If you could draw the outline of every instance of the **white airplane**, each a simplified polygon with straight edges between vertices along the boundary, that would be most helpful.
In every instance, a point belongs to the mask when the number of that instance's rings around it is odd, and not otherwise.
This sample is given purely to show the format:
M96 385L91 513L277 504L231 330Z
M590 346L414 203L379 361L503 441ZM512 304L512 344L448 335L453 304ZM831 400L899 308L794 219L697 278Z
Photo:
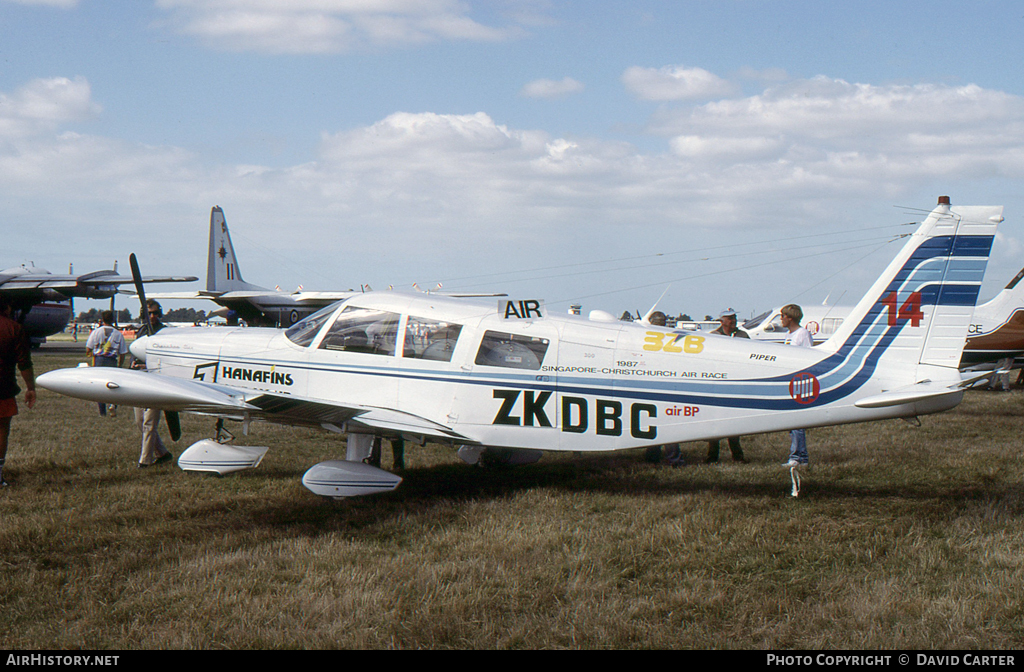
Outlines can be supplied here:
M167 329L132 344L132 353L145 360L148 371L104 368L61 369L38 376L40 387L86 400L212 415L242 422L244 432L252 420L316 426L347 435L346 459L323 462L306 471L302 483L319 496L340 497L392 490L402 479L363 462L375 436L441 441L460 446L460 456L469 461L494 452L525 462L545 451L612 451L715 438L922 415L952 408L961 401L966 383L957 368L998 223L1002 220L1002 206L951 206L945 196L832 337L818 348L802 348L618 321L549 312L539 300L472 302L439 296L375 292L357 295L312 315L286 331L267 329ZM180 468L224 472L257 465L267 448L233 447L206 439L181 453Z
M0 292L7 296L15 308L16 317L23 325L30 338L36 343L44 342L45 337L63 331L72 316L71 298L105 299L113 297L120 285L134 283L133 277L119 275L116 270L104 270L81 274L70 273L61 275L52 273L46 269L31 264L0 270ZM195 276L151 276L140 279L143 283L188 282L196 280Z
M1019 282L1024 276L1024 268L991 300L976 307L967 331L966 343L961 357L960 368L965 369L1024 356L1024 284ZM802 306L804 313L803 326L810 331L816 344L826 341L839 327L853 310L852 306ZM745 321L742 327L753 339L765 341L784 342L786 331L781 324L780 307Z

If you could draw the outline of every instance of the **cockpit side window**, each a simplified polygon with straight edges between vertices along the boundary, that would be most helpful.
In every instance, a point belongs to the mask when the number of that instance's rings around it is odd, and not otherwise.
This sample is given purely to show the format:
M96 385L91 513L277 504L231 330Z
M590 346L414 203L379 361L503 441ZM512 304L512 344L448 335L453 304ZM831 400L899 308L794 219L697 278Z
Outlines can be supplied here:
M777 332L783 332L787 331L785 327L782 324L781 314L775 314L769 323L764 326L764 331L772 333Z
M327 307L305 318L288 329L285 334L288 339L297 345L304 347L309 346L315 338L323 324L332 316L337 307L336 304Z
M475 364L508 368L539 370L549 344L548 339L544 339L486 330L475 360Z
M404 357L438 361L450 362L461 331L462 325L442 321L433 319L410 316L407 321L403 354Z
M361 307L347 306L338 316L325 335L320 344L321 349L393 356L396 350L397 333L400 316L396 313Z
M755 328L761 324L771 313L771 311L768 311L751 318L743 323L742 328L745 330L750 330Z

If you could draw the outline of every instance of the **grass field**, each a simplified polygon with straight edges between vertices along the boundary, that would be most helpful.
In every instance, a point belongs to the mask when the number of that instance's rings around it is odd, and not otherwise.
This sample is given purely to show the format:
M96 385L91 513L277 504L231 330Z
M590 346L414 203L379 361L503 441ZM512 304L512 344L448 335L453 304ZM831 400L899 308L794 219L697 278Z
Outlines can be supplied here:
M445 446L408 447L404 485L391 494L337 502L318 498L301 486L300 477L311 464L344 456L344 440L326 433L256 424L238 443L272 446L260 468L223 478L182 472L174 465L138 470L139 436L128 408L116 418L99 418L95 405L41 391L38 405L15 419L6 475L13 486L0 493L0 639L6 648L673 648L852 649L1019 648L1024 636L1024 463L1021 457L1022 393L969 392L963 404L949 413L922 418L922 427L893 421L808 431L812 464L799 499L790 498L789 472L779 466L788 453L788 434L744 438L749 464L700 465L704 444L683 446L691 466L679 469L647 464L639 451L599 456L548 455L536 465L497 472L467 467ZM213 420L186 416L176 452L212 434ZM44 353L34 355L37 373L83 359Z

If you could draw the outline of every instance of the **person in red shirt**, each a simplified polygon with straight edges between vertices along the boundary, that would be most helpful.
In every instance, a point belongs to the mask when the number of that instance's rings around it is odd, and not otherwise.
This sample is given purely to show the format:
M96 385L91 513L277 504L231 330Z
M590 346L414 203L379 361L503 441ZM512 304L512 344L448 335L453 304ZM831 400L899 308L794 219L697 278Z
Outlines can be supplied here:
M5 463L12 418L19 413L16 398L20 390L17 384L15 370L19 370L26 386L25 403L31 409L36 402L35 379L31 361L29 340L21 325L12 318L12 307L8 298L0 293L0 487L9 486L3 476L3 468Z

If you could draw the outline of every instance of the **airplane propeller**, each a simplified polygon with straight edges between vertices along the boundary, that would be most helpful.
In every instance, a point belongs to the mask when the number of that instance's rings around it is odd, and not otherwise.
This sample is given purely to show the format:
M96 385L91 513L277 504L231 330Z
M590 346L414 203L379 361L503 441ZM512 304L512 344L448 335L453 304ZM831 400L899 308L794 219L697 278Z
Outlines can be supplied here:
M151 327L149 322L147 301L145 297L144 285L135 253L131 253L129 258L133 280L141 303L141 320L140 331L144 337L151 335ZM181 435L180 417L178 413L174 411L165 411L164 414L172 440L176 442L180 439Z

